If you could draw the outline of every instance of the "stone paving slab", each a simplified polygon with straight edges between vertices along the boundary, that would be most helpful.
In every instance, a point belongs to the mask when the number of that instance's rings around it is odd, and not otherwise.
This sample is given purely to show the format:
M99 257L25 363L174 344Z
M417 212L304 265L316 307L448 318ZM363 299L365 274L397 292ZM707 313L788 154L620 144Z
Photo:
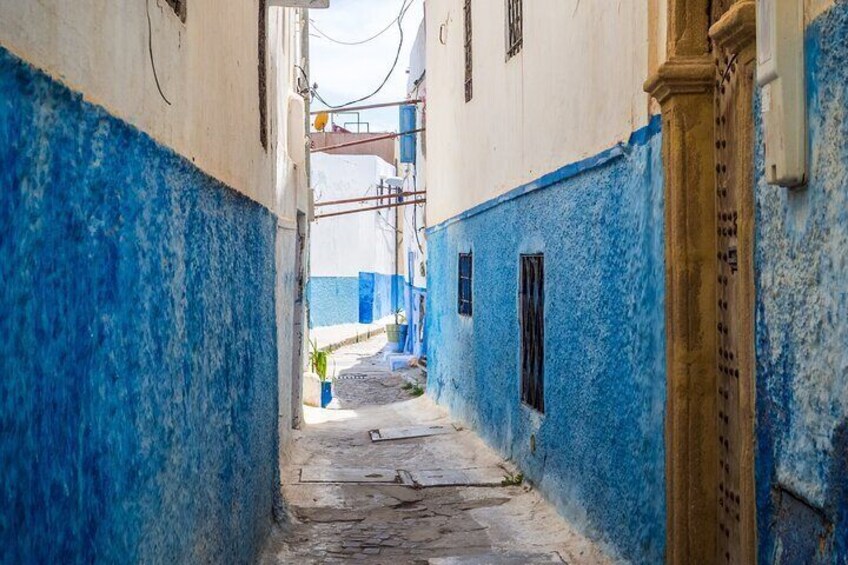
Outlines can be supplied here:
M411 479L416 487L420 488L454 486L481 487L492 487L501 486L507 473L502 467L487 467L485 468L451 469L438 469L415 471L409 471Z
M385 483L394 484L399 482L397 470L389 469L384 469L323 467L302 467L299 480L303 483L354 483L358 484L377 483Z
M456 427L452 425L431 425L427 426L414 426L391 428L382 428L368 431L372 442L377 442L419 438L443 434L448 434L457 431Z
M557 552L551 552L549 553L523 553L515 555L506 555L498 553L490 553L482 555L438 558L428 560L428 565L530 565L556 563L566 563Z

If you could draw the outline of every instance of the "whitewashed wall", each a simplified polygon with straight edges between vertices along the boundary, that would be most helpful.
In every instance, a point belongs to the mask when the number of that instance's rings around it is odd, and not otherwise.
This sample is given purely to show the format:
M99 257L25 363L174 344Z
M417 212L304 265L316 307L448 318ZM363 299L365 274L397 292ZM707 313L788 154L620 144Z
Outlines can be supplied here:
M292 174L292 165L283 157L279 174L274 173L273 146L267 151L262 148L259 135L258 30L259 0L188 0L188 18L184 24L164 0L0 0L0 45L83 94L87 100L104 107L115 116L129 122L187 158L204 171L269 208L282 213L287 174ZM296 30L297 10L272 7L269 11L268 57L283 68L283 76L276 77L271 64L268 69L270 139L272 144L277 138L275 131L286 131L286 112L273 102L285 101L296 73L293 64L299 60L299 41ZM166 103L157 91L149 50L150 46L161 87L171 106ZM148 11L152 33L148 38Z
M394 274L394 209L384 209L319 220L312 224L310 250L310 273L312 277L357 277L360 272L372 272L384 274ZM312 183L316 202L377 195L377 189L380 179L395 176L395 168L376 156L362 155L331 155L316 153L311 156ZM316 216L324 213L378 205L376 201L360 204L346 204L335 207L316 207Z
M650 102L642 87L649 70L649 0L620 1L616 0L524 0L523 51L509 60L505 60L505 1L473 1L474 99L464 103L464 33L463 2L458 0L428 0L427 11L428 158L429 168L428 220L432 226L469 208L567 164L595 154L629 137L632 131L648 124Z

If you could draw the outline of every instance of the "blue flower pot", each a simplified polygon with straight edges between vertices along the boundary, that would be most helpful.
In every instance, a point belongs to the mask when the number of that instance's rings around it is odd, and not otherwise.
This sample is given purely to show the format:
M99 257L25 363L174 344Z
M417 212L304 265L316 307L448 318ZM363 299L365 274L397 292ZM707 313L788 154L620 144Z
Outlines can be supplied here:
M321 383L321 407L325 408L331 403L333 399L332 392L332 381L325 381Z

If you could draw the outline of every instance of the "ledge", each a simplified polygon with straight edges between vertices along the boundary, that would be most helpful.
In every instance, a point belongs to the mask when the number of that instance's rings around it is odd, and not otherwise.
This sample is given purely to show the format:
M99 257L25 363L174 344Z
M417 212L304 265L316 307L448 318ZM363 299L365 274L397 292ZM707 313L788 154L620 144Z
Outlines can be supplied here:
M661 104L665 102L670 96L681 94L697 94L709 92L713 87L715 79L715 67L712 58L708 55L689 57L676 57L667 61L660 66L656 73L644 83L643 88Z
M721 47L732 53L740 53L746 49L754 46L756 39L756 6L753 0L735 3L709 30L709 37Z

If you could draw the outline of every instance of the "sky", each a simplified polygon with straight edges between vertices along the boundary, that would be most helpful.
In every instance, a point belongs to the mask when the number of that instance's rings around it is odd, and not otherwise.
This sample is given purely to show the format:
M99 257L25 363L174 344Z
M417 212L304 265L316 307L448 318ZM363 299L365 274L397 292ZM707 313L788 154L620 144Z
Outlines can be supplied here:
M383 80L391 67L401 35L395 23L391 29L372 41L359 46L348 46L332 43L311 29L310 38L310 65L311 83L318 83L318 91L327 102L334 105L342 104L372 93ZM334 39L350 42L368 38L385 27L398 16L403 0L330 0L330 9L310 9L310 18L316 28ZM361 104L396 101L405 99L410 52L423 16L423 0L414 0L403 21L404 41L398 65L386 85L378 94ZM362 112L359 119L369 122L371 131L398 131L398 109L393 107ZM351 115L339 115L335 122L340 125L356 118ZM312 110L320 109L324 105L313 99Z

